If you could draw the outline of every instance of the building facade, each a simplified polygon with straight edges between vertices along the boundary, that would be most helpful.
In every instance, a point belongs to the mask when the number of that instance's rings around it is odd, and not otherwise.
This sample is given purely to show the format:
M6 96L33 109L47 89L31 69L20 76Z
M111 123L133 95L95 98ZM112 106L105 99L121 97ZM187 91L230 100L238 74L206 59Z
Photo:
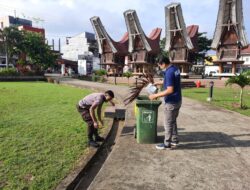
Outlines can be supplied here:
M65 59L73 61L78 61L78 56L81 55L88 54L88 52L91 52L96 55L98 50L96 45L96 41L95 36L93 33L85 32L82 33L72 37L68 37L66 41L66 44L62 46L61 50L63 55L62 57Z
M244 60L244 63L242 67L243 70L250 70L250 45L248 45L248 47L242 50L241 54L241 58L240 58L243 62Z
M17 26L19 30L21 30L38 33L41 34L44 39L45 39L45 30L42 28L37 28L32 26L32 21L30 20L20 18L11 16L5 16L0 18L0 29L2 30L7 27L16 26ZM0 49L0 63L3 68L6 64L6 54L4 50L2 49ZM21 58L21 59L26 60L26 56L25 54L20 54L22 55L20 57L14 56L12 60L14 65L15 64L17 60ZM0 42L0 44L3 48L3 43L5 42Z
M92 70L96 70L100 69L100 60L98 52L97 42L96 41L94 33L84 32L75 36L66 38L66 44L62 46L61 50L62 56L63 59L76 62L77 64L77 69L76 73L80 75L88 75L90 74L94 71ZM65 65L66 69L67 65Z
M19 26L18 29L21 30L32 32L37 33L42 35L40 36L44 37L42 38L45 39L45 29L41 28L40 28L29 26L21 25L23 26Z
M1 18L0 19L0 28L2 29L6 27L15 26L30 26L31 28L32 24L32 21L30 20L25 19L11 16L6 16Z

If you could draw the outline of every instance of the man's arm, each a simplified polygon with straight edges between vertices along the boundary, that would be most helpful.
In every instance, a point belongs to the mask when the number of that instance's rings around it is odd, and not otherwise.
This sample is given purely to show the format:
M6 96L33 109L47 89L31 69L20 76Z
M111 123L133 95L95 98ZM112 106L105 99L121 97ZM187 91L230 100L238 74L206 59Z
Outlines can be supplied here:
M149 96L150 101L151 100L158 99L156 98L167 96L173 93L174 91L174 87L173 86L169 86L168 88L167 86L167 89L163 91L156 94L153 94Z
M112 106L115 106L115 102L114 104L113 100L111 100L109 101Z
M167 88L163 91L156 94L150 95L149 98L151 100L153 100L157 98L167 96L173 93L174 93L174 72L170 72L170 73L164 75L164 79L166 82L166 84ZM163 83L164 83L164 81L160 81Z
M102 107L103 104L100 104L97 109L97 115L98 119L100 122L103 127L103 121L101 117Z
M95 110L97 106L96 104L95 104L91 106L90 109L90 114L92 119L94 123L94 127L97 128L98 128L98 125L97 120L95 114Z

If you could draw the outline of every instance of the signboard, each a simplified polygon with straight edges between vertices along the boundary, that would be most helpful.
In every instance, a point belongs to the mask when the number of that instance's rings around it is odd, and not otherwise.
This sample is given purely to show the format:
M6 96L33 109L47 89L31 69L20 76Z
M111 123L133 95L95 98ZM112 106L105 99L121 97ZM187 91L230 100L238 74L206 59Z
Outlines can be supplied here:
M142 122L145 123L153 123L154 117L153 111L143 111L142 114Z

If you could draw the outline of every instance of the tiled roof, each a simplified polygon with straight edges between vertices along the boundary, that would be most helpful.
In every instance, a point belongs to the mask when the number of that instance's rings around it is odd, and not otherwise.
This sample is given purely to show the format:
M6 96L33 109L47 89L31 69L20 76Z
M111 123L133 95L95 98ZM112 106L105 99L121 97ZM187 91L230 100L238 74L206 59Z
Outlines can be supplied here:
M241 52L241 54L250 54L250 44L246 47L248 48L244 48Z
M160 49L159 43L162 29L160 28L157 28L153 29L149 36L148 38L147 36L147 39L150 45L152 50L151 53L159 53Z
M199 26L197 25L191 25L186 28L187 29L187 33L191 40L194 47L194 51L198 51L198 36Z
M190 38L191 38L195 37L198 33L199 27L198 25L191 25L187 27L187 32Z
M118 51L118 54L124 54L124 55L128 54L128 32L126 32L120 41L117 42L115 41L111 38L111 39L113 43L113 44Z

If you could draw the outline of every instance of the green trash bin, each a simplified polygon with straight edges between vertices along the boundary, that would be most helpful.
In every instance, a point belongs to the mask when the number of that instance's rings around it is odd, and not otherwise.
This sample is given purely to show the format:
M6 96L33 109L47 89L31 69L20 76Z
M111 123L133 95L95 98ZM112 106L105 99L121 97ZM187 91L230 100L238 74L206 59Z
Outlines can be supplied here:
M157 100L150 101L148 97L149 96L139 96L136 101L136 105L138 110L136 117L136 134L137 142L140 143L154 143L156 142L157 134L157 124L158 112L158 108L161 104L161 101Z

